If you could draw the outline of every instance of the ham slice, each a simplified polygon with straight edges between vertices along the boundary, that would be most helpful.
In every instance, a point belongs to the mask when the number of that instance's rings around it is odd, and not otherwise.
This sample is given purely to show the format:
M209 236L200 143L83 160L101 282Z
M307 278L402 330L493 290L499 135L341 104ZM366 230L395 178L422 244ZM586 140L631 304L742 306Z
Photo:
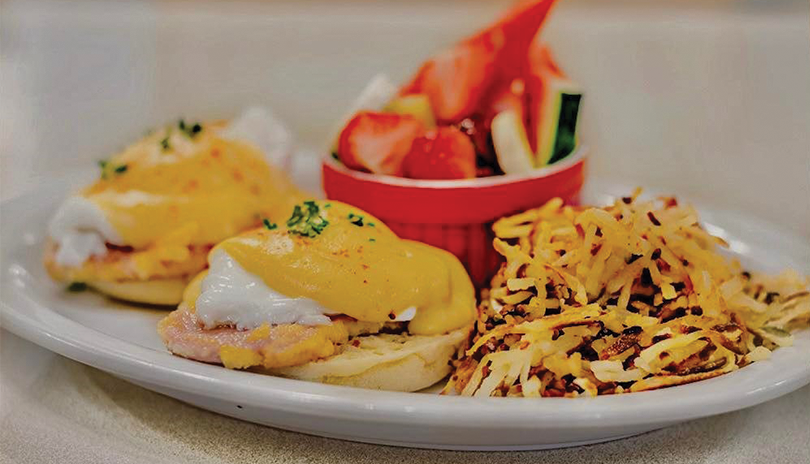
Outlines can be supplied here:
M266 324L251 330L240 330L230 327L222 327L214 329L205 329L197 319L196 315L183 304L159 323L158 332L169 350L176 355L199 361L216 364L222 364L227 368L244 369L256 366L267 368L276 368L300 365L335 354L338 344L345 343L348 338L348 332L343 323L337 320L330 325L314 326L307 326L296 324L287 324L270 326Z

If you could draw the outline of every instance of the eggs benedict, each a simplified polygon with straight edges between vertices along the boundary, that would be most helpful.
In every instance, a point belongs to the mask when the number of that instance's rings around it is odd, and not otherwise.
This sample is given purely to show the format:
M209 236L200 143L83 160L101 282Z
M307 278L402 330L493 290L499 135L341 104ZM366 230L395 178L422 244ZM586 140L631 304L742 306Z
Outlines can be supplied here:
M451 370L449 362L471 330L475 309L474 288L461 263L452 254L428 245L398 238L390 229L374 217L350 205L326 200L304 202L295 206L286 222L268 222L262 227L226 240L212 249L208 257L209 269L195 278L187 288L179 308L159 323L158 331L169 350L183 357L236 369L251 369L291 378L387 390L413 391L428 387L445 377Z
M288 132L267 111L252 108L232 123L189 124L183 121L159 129L110 159L101 161L99 180L63 202L50 223L44 262L50 275L59 282L82 283L119 299L150 304L175 305L180 302L183 290L191 278L207 267L206 256L213 246L222 240L280 217L302 196L279 167L286 163L290 147Z

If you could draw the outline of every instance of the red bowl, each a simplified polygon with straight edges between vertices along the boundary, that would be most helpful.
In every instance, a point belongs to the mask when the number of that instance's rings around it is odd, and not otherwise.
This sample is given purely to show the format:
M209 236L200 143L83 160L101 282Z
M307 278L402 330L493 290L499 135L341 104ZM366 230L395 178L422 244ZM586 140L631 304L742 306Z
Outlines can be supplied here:
M528 209L540 206L554 197L560 197L568 203L576 203L584 180L585 148L579 148L576 152L560 162L524 175L506 175L464 180L420 180L372 174L351 170L330 157L324 158L322 165L324 189L328 198L354 205L378 217L402 238L416 240L445 249L457 256L467 269L474 283L479 287L487 283L498 267L501 259L492 246L492 223L499 218Z

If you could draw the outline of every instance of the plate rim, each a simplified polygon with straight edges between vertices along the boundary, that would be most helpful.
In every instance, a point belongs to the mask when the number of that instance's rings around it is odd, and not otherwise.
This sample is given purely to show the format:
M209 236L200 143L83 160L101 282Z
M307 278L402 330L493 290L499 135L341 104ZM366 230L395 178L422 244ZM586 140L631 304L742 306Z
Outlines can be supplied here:
M344 418L360 411L364 412L362 419L380 423L391 422L398 415L424 417L437 424L445 422L450 425L467 420L490 420L509 416L510 425L538 426L537 415L542 415L543 422L554 422L557 427L575 426L586 420L599 421L591 426L626 425L630 423L668 423L720 414L752 406L788 393L810 383L810 365L796 371L774 370L782 375L744 393L734 402L716 388L713 394L701 395L699 390L706 390L707 382L740 374L740 370L716 378L670 388L619 395L609 395L592 398L482 398L380 391L302 381L227 369L165 354L168 365L162 365L149 359L154 351L99 332L52 311L52 315L73 330L68 336L36 328L34 319L21 314L2 302L0 325L19 336L58 354L113 374L139 379L162 386L248 405L259 406L322 417ZM632 421L653 402L657 403L655 414L667 416L657 420ZM98 350L111 342L123 344L127 348L99 354ZM690 409L707 403L707 398L720 400L712 408L696 412ZM90 331L100 342L88 342L75 335ZM687 401L669 402L656 400L671 400L676 387ZM422 405L394 400L414 399L417 395ZM153 375L143 375L143 368L151 369ZM692 386L703 388L691 388L689 394L684 390ZM531 402L531 408L525 408L527 401ZM493 427L489 421L485 427Z
M3 265L0 280L0 326L53 352L120 376L140 379L157 385L240 404L251 405L315 417L352 418L365 422L458 427L463 428L489 428L499 425L522 428L573 428L636 424L661 424L705 417L750 407L788 393L810 383L810 330L802 331L796 345L807 346L808 353L795 353L797 346L782 348L774 352L770 360L755 363L735 372L707 380L660 390L587 398L477 398L379 391L301 381L231 370L181 358L117 338L86 326L40 304L13 284L14 272L26 272ZM0 203L0 215L27 202L42 202L49 188L42 188ZM763 227L788 239L792 246L801 246L810 255L810 247L790 231L756 218L756 227ZM719 382L732 386L741 374L748 377L761 376L752 386L736 395L728 395ZM806 362L788 366L775 363L791 356L802 358ZM0 258L5 258L11 247L0 245ZM0 236L7 234L5 226ZM14 244L20 247L22 238Z

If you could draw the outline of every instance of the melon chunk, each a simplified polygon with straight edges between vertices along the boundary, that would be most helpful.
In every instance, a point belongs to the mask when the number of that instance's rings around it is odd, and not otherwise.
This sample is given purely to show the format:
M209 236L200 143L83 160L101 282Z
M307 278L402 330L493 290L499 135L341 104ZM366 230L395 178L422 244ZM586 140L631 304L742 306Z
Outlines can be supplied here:
M535 168L535 155L531 148L521 116L516 110L510 109L499 113L492 119L491 130L492 139L499 165L505 174L512 174L528 172Z
M424 94L411 94L409 95L396 97L386 105L383 111L399 114L405 114L413 116L422 122L426 128L431 129L436 127L436 120L428 96Z

